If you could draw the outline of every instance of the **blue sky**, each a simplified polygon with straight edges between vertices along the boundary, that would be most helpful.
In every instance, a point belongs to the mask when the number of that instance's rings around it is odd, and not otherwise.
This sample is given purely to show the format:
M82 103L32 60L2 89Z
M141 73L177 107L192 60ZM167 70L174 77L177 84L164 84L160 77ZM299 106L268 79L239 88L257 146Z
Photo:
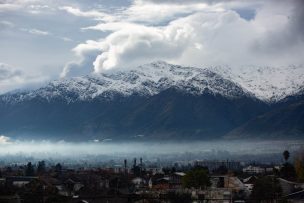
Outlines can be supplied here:
M53 79L84 75L93 72L102 72L110 69L131 67L156 60L164 60L172 63L202 67L206 66L225 65L235 66L244 65L260 65L279 66L293 64L303 64L304 52L303 16L304 6L301 0L267 0L248 1L235 0L229 1L213 0L191 0L187 1L175 0L97 0L0 0L0 94L18 88L28 88L37 87Z

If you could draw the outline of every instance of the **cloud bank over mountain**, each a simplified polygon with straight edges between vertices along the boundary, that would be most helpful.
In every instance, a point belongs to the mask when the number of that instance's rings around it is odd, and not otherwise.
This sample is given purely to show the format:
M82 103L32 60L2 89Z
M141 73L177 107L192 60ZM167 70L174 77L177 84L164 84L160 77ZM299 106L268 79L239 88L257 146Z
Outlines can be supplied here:
M125 1L97 0L89 2L78 0L74 1L68 0L59 1L45 0L0 0L0 59L0 63L19 68L21 72L44 82L62 77L82 76L93 72L98 73L111 69L132 67L158 60L162 60L176 64L199 67L223 65L234 67L243 65L266 66L278 66L299 65L303 64L304 52L304 32L302 24L304 19L304 3L300 0L265 0L249 1L234 0L230 1L216 0L192 0L188 1L172 0L135 0ZM27 77L23 83L15 83L14 88L21 88L33 82ZM13 88L3 85L3 81L8 79L1 79L0 88L2 93Z
M121 67L129 67L159 59L179 64L198 66L205 66L229 64L233 66L246 65L268 65L273 66L303 63L303 33L301 24L303 17L303 3L297 0L289 1L258 1L254 3L250 2L232 1L233 2L219 1L214 2L208 1L191 1L183 4L178 1L144 1L136 0L128 7L117 13L107 14L93 10L81 11L70 8L65 10L71 14L88 18L93 18L100 22L95 25L82 28L84 31L95 30L108 34L98 40L90 40L77 46L74 51L82 57L82 61L91 62L95 72ZM255 12L250 20L243 15L251 9ZM67 76L71 69L71 64L67 64L62 75ZM86 62L77 64L83 68L91 68ZM87 49L96 50L88 54Z

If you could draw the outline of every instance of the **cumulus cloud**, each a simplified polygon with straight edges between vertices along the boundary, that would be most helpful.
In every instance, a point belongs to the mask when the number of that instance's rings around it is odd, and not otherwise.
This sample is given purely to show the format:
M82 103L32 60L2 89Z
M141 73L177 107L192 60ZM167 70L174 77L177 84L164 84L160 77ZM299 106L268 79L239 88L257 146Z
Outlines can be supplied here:
M91 70L93 66L96 73L112 68L133 66L156 60L165 60L169 62L187 65L201 66L220 65L226 64L231 65L284 65L304 63L303 36L303 3L299 0L293 0L288 3L284 1L257 1L255 5L251 2L228 1L190 1L186 3L181 3L177 1L164 1L152 0L148 1L136 0L132 5L115 15L109 20L105 20L96 25L83 28L83 30L98 30L103 32L108 32L107 36L97 41L90 40L77 46L74 50L82 58L76 67ZM254 12L250 19L242 18L238 9L250 10ZM79 11L83 16L96 18L99 14L91 12L85 14ZM88 54L87 49L91 48L94 43L94 54ZM67 64L70 72L75 64Z
M265 34L258 39L257 39L253 45L253 48L260 53L264 55L275 55L280 52L282 58L288 58L293 55L292 59L297 57L300 61L303 57L303 52L302 48L304 44L304 30L303 26L304 18L304 1L298 0L291 0L292 6L286 2L282 2L275 8L277 9L273 11L272 5L268 4L263 9L262 7L256 18L261 22L265 22L265 26L269 26L271 28L268 32L262 31ZM272 10L274 15L269 15L269 10ZM284 15L284 11L288 10L288 14Z
M303 14L303 0L261 0L253 1L233 0L229 1L221 0L133 0L121 7L115 2L116 8L92 5L82 1L71 1L67 0L61 1L23 0L0 0L0 12L6 9L22 9L28 12L38 13L42 11L52 11L63 16L69 14L68 21L73 22L76 18L80 23L75 23L81 31L76 35L75 29L58 34L56 30L44 30L45 26L28 25L36 28L26 29L26 32L34 35L60 39L66 42L67 46L75 43L73 51L77 58L67 63L61 73L61 77L66 77L87 74L93 71L98 72L114 68L135 66L157 60L164 60L172 63L197 66L223 65L278 65L303 64L304 53ZM9 25L0 22L0 28ZM96 31L100 31L100 38L96 37Z
M73 61L66 64L63 70L60 75L62 77L70 77L89 74L94 71L92 65L99 53L100 53L99 42L89 40L84 44L80 44L72 50L79 57L79 61Z

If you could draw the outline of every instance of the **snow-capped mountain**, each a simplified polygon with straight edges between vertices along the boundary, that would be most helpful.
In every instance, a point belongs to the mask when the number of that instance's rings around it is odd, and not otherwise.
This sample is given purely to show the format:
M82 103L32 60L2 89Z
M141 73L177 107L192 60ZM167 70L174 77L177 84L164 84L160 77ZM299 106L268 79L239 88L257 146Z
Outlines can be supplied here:
M8 94L1 98L10 102L20 102L38 97L48 100L59 98L65 99L68 103L78 101L90 100L98 97L109 98L114 95L118 95L129 96L133 94L137 94L145 96L153 96L171 87L196 95L200 95L207 91L214 94L219 94L229 98L236 98L244 95L253 96L239 85L210 70L191 67L185 67L169 64L162 61L152 63L143 65L132 69L108 71L100 74L93 74L86 76L59 80L51 82L46 86L38 89L34 91L24 92L17 94Z
M133 68L112 70L101 73L78 77L62 79L51 82L47 85L36 90L11 92L0 96L0 134L11 136L21 139L25 137L47 139L51 138L72 140L105 139L128 139L140 136L146 139L211 139L220 138L226 135L230 137L241 137L245 134L252 136L258 135L269 136L284 135L288 132L290 137L304 135L303 122L303 97L304 93L302 67L291 66L283 70L272 68L261 67L253 69L249 67L239 68L220 67L200 68L178 66L159 61ZM277 123L277 127L273 128L273 123ZM285 125L287 119L290 125Z
M259 67L255 66L246 66L236 67L222 66L210 67L209 69L221 75L226 78L239 84L253 94L258 98L264 101L272 103L277 102L283 99L288 96L296 94L303 89L304 85L304 66L302 65L297 66L293 65L288 66L274 67L263 66Z
M240 97L244 94L248 96L255 97L268 103L274 103L279 101L288 96L297 94L304 88L304 66L272 67L267 67L245 66L239 67L219 66L203 68L187 67L169 64L162 61L158 61L129 69L124 69L110 70L103 73L71 78L57 80L50 83L46 86L33 91L25 91L17 93L13 92L1 97L1 99L10 102L20 102L24 100L29 100L36 97L40 97L47 100L51 100L55 98L65 99L68 103L78 101L90 100L99 97L110 99L114 95L118 95L129 96L133 94L138 94L148 96L155 95L169 88L175 88L196 95L202 94L206 91L224 96L230 98Z

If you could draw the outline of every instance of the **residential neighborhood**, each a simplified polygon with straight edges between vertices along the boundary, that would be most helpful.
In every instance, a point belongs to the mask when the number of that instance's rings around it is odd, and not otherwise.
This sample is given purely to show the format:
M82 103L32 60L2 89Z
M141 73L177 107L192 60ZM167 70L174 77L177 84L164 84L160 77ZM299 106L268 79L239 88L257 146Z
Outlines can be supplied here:
M194 160L189 165L174 164L174 166L158 167L146 165L145 161L141 157L138 164L135 157L128 165L127 159L123 160L121 164L116 163L112 166L101 168L102 167L82 168L69 168L59 163L53 166L47 165L44 160L37 163L30 163L23 165L5 166L1 168L0 189L0 202L18 203L25 202L69 202L73 203L80 202L190 202L259 202L263 201L280 202L302 202L304 195L304 182L297 176L295 168L287 161L279 165L265 165L261 164L249 165L236 161L224 160L226 161L212 160Z

